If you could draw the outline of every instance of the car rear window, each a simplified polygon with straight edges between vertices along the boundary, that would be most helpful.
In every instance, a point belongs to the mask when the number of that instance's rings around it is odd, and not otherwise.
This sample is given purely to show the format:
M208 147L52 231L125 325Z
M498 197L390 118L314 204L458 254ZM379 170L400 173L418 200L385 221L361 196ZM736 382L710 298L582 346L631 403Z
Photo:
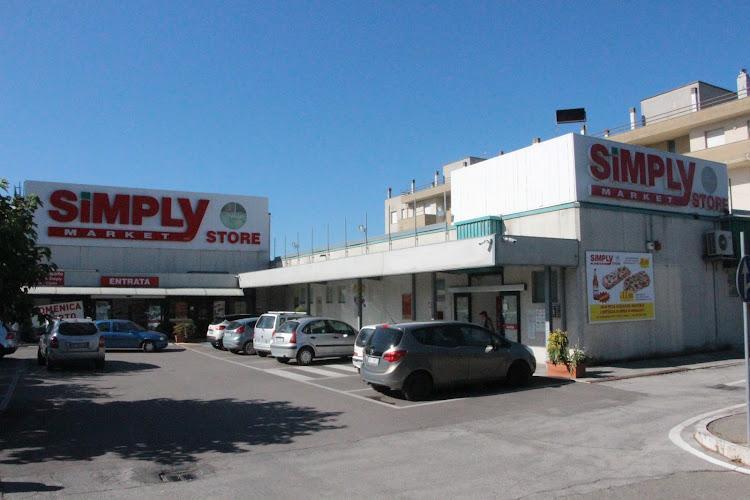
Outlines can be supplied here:
M372 334L376 330L373 328L369 328L365 329L362 329L356 338L355 342L356 346L361 347L365 346Z
M97 334L97 326L93 323L70 323L64 322L60 324L58 330L59 334L69 336L84 336L93 335Z
M379 356L392 347L398 345L402 339L403 332L399 330L387 328L377 328L369 340L368 344L368 354Z
M226 330L234 330L242 326L242 323L235 321L233 321L226 325Z
M260 318L256 324L256 328L269 329L274 327L275 320L275 316L265 316L265 315L260 317Z
M299 324L299 323L300 322L291 320L282 324L276 331L278 333L290 333L294 332Z

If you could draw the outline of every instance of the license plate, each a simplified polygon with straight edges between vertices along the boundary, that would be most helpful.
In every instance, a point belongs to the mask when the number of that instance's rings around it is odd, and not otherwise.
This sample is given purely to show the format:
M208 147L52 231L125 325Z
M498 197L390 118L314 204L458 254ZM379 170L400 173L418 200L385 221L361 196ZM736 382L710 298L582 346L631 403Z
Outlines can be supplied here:
M68 346L72 349L81 349L88 348L88 343L69 343Z
M274 343L284 343L284 338L282 337L275 337L274 339Z
M367 363L368 365L377 366L379 363L380 358L379 357L371 356L367 356Z

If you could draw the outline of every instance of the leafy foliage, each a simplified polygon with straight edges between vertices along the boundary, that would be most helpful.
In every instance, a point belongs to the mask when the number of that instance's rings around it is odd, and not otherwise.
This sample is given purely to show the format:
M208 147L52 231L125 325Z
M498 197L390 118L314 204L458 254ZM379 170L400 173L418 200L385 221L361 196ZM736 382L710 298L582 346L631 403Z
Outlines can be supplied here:
M554 364L566 364L568 357L568 337L567 332L555 328L549 335L546 347L549 361Z
M28 288L37 286L43 282L50 272L56 270L56 266L50 262L51 253L48 248L37 246L36 225L33 220L34 213L41 205L41 201L35 195L21 196L17 194L10 195L8 191L9 184L7 180L0 178L0 318L8 322L25 322L31 317L32 311L31 299L28 294Z

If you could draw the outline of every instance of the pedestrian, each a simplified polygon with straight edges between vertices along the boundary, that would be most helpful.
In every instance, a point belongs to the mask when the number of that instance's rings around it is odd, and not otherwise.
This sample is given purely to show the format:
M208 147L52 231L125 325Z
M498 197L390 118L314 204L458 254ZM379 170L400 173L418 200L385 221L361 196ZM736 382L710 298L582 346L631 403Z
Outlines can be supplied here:
M488 330L492 332L495 332L495 327L493 322L486 311L481 311L480 314L481 326Z

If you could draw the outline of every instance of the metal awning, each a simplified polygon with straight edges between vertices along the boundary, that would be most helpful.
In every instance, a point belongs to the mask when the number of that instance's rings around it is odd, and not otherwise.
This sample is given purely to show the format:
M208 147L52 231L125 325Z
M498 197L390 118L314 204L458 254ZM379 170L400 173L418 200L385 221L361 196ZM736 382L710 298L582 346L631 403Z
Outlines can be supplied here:
M236 288L132 288L98 287L58 287L43 286L29 289L29 294L34 295L80 295L103 296L127 296L161 298L169 296L222 296L239 297L244 296L242 289Z
M446 290L450 293L484 293L524 291L528 288L525 283L520 283L516 284L494 285L478 286L450 287Z

